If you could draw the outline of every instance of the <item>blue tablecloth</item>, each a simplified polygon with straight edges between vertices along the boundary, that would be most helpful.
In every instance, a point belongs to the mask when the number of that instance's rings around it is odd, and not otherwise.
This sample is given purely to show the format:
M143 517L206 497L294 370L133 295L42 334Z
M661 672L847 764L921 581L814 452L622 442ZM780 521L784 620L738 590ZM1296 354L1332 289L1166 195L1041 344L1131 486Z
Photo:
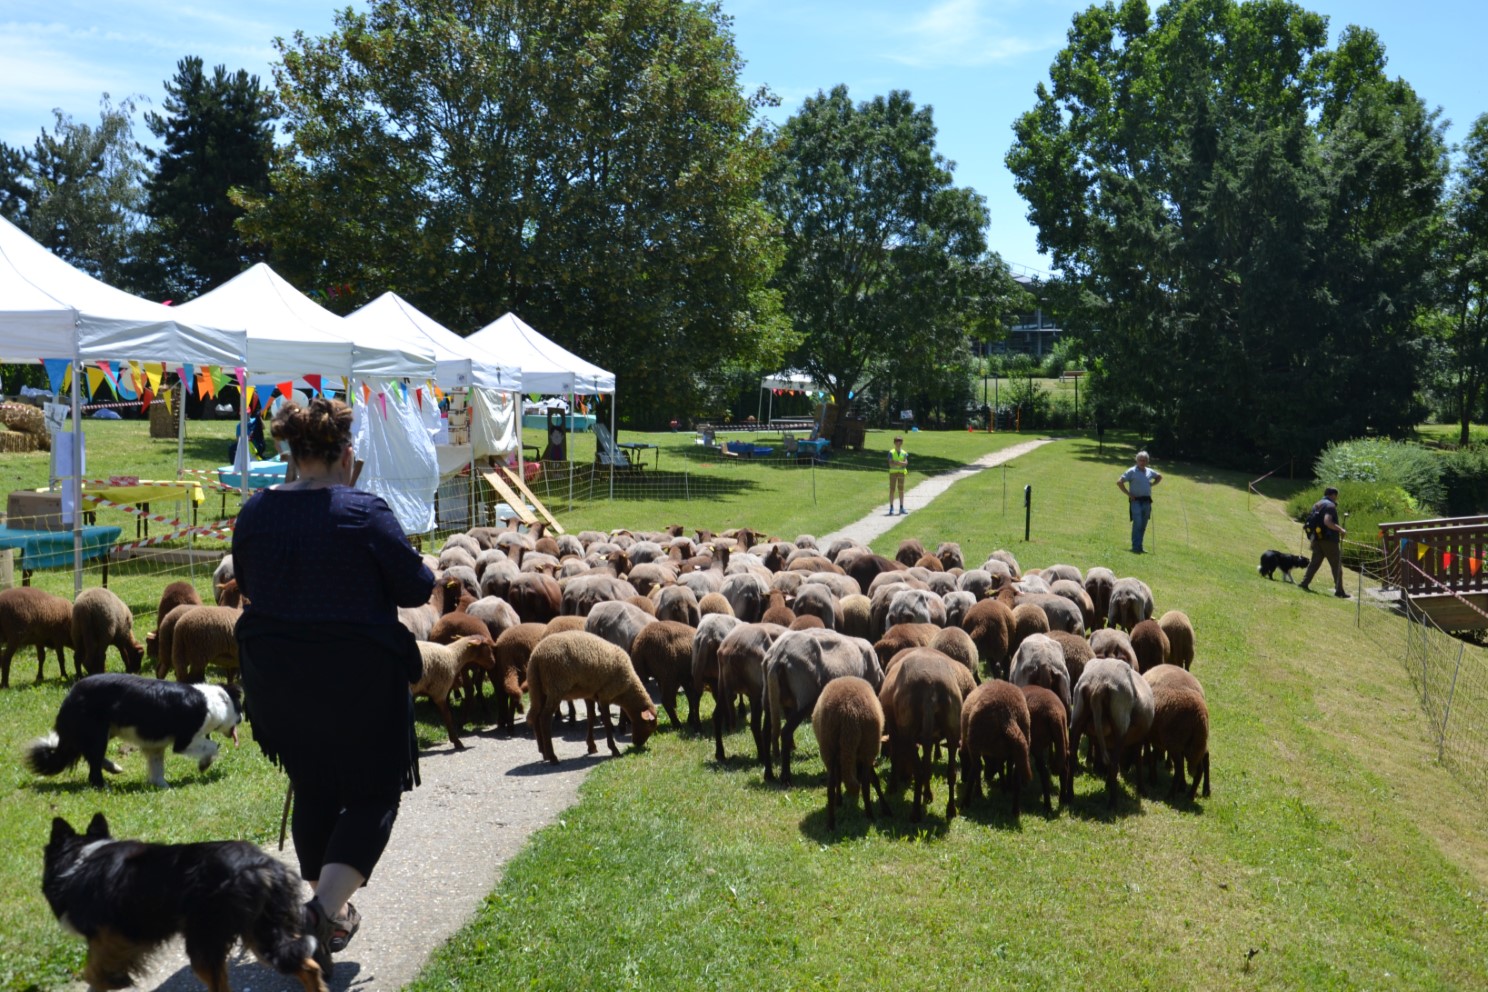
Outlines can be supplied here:
M584 414L572 414L567 417L567 424L569 432L582 432L591 430L595 421L595 416ZM546 415L539 415L529 414L523 416L523 427L536 430L546 430L548 423Z
M260 489L285 482L287 463L275 460L250 461L248 466L249 478L249 489ZM235 465L220 466L216 469L221 485L240 489L240 477Z
M73 536L71 531L30 530L0 527L0 549L16 549L21 551L22 558L19 564L24 570L70 566L73 561ZM122 528L115 526L90 526L82 528L82 554L84 559L96 558L106 555L119 538Z

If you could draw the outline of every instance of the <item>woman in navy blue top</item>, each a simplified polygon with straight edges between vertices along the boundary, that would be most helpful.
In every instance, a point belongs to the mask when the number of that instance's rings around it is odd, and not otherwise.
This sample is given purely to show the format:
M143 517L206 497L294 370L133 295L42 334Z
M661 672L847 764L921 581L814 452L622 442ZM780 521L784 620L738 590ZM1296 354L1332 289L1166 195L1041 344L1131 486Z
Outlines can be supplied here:
M234 574L247 602L236 629L248 717L263 753L286 769L294 792L293 835L301 873L317 893L306 906L307 930L317 937L317 961L326 972L361 922L348 898L368 880L389 839L402 794L418 781L409 683L419 678L421 663L415 640L397 619L397 607L427 603L435 580L380 497L350 488L353 464L348 406L318 397L306 409L290 404L273 420L272 436L289 444L297 478L253 496L243 507L233 533Z

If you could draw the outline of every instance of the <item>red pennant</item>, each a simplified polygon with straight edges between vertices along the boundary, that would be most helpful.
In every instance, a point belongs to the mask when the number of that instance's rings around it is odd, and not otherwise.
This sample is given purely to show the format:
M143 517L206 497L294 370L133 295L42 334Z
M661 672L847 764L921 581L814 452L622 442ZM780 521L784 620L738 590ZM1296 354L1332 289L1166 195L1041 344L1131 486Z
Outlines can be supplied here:
M1448 551L1444 551L1442 554L1442 563L1444 569L1450 569L1454 556L1452 552Z
M287 400L293 399L293 380L280 383L275 387L280 395Z
M318 374L308 374L302 377L311 387L317 393L322 393L322 377Z

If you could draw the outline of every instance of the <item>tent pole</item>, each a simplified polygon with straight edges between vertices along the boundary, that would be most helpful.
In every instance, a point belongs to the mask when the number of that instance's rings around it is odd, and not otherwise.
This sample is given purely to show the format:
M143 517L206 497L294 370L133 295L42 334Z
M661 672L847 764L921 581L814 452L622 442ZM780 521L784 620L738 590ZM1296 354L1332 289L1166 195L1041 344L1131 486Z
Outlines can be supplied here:
M518 477L525 485L524 446L524 427L521 394L515 393L506 394L510 397L512 403L515 428L515 436L517 447L517 465Z
M573 510L573 463L572 452L570 448L571 441L565 445L565 454L568 460L569 490L568 510L571 514ZM566 427L571 431L573 424L572 414L574 402L574 392L571 385L568 409L564 415L567 419Z
M764 398L763 394L766 390L762 387L757 410L757 419L763 415L764 411Z
M82 521L81 500L82 450L83 440L80 407L80 380L83 376L77 330L74 337L71 408L73 439L71 455L71 478L68 483L71 493L74 567L74 600L82 590Z
M769 393L770 396L769 401L769 415L766 423L760 426L767 427L769 423L773 422L773 396L774 390L770 390Z
M616 393L611 392L611 405L610 430L612 441L616 436L615 432L616 416ZM615 471L614 458L610 459L609 476L609 499L613 503L614 495L614 475Z
M184 475L184 456L185 406L186 389L184 376L178 375L179 394L178 399L178 480Z

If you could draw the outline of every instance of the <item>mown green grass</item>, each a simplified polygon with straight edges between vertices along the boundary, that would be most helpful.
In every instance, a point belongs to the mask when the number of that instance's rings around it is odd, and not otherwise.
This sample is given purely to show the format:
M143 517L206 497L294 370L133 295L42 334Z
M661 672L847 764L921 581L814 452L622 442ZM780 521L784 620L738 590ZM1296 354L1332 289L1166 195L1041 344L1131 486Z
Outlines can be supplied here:
M1032 540L1022 542L1022 505L1002 513L997 470L960 484L927 509L903 519L877 546L887 553L904 537L959 540L970 558L1006 546L1025 564L1105 564L1151 583L1160 608L1188 611L1199 635L1197 674L1206 686L1213 722L1213 796L1192 805L1125 796L1112 815L1094 778L1079 777L1074 807L1049 818L1034 808L1015 824L1001 798L945 823L942 786L935 811L920 828L907 823L907 794L893 795L894 817L872 825L853 811L835 837L825 830L823 775L809 730L802 730L796 787L766 787L741 731L727 740L731 760L717 766L709 741L666 730L644 750L596 768L561 824L543 831L514 862L476 919L441 951L414 989L787 988L1079 988L1227 989L1480 988L1488 984L1483 802L1436 764L1398 654L1359 637L1351 605L1260 579L1255 557L1294 530L1274 500L1247 498L1244 476L1164 463L1150 556L1130 556L1124 502L1113 484L1129 453L1072 439L1023 457L1009 470L1009 487L1034 486Z

